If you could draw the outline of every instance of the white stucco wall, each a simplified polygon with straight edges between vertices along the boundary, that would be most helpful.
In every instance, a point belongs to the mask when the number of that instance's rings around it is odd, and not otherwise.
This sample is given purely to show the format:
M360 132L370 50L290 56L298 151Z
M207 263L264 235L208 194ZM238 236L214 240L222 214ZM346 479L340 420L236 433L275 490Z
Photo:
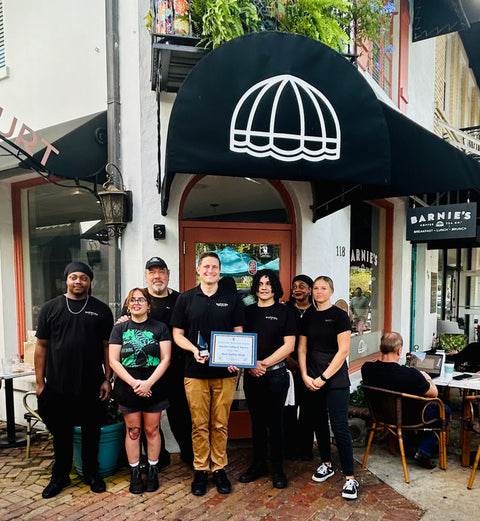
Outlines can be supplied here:
M0 106L6 109L0 121L2 131L2 119L12 115L35 131L85 115L92 114L106 109L106 97L105 8L104 3L97 0L50 0L46 2L32 2L28 0L3 0L6 62L9 76L0 80Z

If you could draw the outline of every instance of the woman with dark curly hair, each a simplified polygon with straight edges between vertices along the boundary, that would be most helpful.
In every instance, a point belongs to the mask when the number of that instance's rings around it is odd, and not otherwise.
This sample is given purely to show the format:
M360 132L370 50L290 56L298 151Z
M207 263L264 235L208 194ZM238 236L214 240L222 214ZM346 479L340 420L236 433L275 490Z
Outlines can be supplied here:
M284 406L289 386L289 379L286 360L294 348L296 333L295 317L292 309L279 303L283 291L277 274L271 270L263 270L253 277L251 292L257 302L246 308L245 313L246 320L245 331L257 334L257 366L244 374L244 390L251 417L254 459L253 463L245 473L240 476L239 481L245 483L255 481L258 477L267 474L267 446L269 441L273 483L274 488L285 488L288 482L283 470L283 453L284 449L283 420Z
M130 493L139 494L144 491L152 492L158 489L158 462L161 445L159 426L162 411L168 407L167 391L162 378L170 362L171 350L171 339L169 329L164 323L151 319L149 315L152 303L152 299L147 289L135 288L128 293L125 303L130 320L115 324L110 337L109 358L110 365L117 376L114 388L114 395L119 404L119 411L123 414L127 430L125 444L131 474ZM149 463L147 479L144 486L141 475L139 462L140 458L140 445L142 422L147 442L147 455Z

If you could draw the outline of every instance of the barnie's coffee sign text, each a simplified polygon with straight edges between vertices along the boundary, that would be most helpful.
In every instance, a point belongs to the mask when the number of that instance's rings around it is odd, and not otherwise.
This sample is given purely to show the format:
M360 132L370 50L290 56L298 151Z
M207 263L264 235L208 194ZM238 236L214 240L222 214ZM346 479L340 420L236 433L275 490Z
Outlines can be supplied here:
M407 210L407 240L414 242L426 242L431 240L435 240L476 237L476 203L465 203L463 204L458 204L430 207L413 208Z

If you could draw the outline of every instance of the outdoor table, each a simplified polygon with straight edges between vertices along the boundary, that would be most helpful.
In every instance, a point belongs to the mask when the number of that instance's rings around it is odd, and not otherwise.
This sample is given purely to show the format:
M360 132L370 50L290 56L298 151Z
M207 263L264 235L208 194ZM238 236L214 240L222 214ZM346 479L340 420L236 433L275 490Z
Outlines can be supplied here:
M471 376L468 378L457 380L447 380L443 377L437 377L432 380L435 385L448 388L448 389L455 388L462 390L462 417L460 425L460 444L462 448L461 465L466 467L470 465L470 430L465 428L465 419L469 414L468 402L464 398L474 392L476 395L480 390L480 374L476 373L468 373L454 372L453 376L464 374Z
M17 436L15 425L14 397L13 388L13 379L15 378L33 375L35 374L33 370L18 372L6 374L0 374L0 379L4 380L5 384L6 419L7 421L7 434L0 436L0 448L16 447L26 443L26 434L18 434Z

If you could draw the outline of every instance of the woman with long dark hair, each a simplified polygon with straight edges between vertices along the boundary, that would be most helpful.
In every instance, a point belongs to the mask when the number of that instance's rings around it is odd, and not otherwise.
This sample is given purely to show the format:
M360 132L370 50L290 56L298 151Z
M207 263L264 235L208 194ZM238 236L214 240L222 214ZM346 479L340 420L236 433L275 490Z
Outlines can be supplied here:
M353 453L351 436L348 423L348 415L350 391L350 384L346 360L350 350L351 326L348 314L333 304L330 299L334 291L333 281L330 277L320 276L315 279L312 292L315 311L302 324L299 341L298 354L300 368L303 380L309 392L306 405L314 428L321 459L321 463L311 478L317 482L324 482L334 474L331 459L331 450L329 420L334 434L339 455L341 469L346 479L341 496L347 499L358 499L358 483L354 477Z
M289 386L289 377L287 371L287 356L293 351L297 331L293 312L290 307L278 303L283 293L277 274L271 270L263 270L253 277L251 292L257 302L245 309L245 332L257 333L257 366L245 372L244 379L244 389L252 423L254 461L247 471L239 477L239 482L248 483L267 473L267 455L269 443L273 484L274 488L284 488L289 484L283 469L284 438L283 433L283 418L284 406Z
M116 324L111 332L109 351L110 366L117 375L113 393L119 404L119 411L123 414L127 430L125 444L131 474L130 493L139 494L144 491L152 492L158 489L158 462L161 445L159 426L162 411L168 407L167 391L163 383L162 378L170 362L171 350L171 336L168 328L164 323L151 319L149 315L152 299L147 289L135 288L129 292L125 304L130 319ZM143 483L139 464L142 423L147 442L148 472L145 484Z

